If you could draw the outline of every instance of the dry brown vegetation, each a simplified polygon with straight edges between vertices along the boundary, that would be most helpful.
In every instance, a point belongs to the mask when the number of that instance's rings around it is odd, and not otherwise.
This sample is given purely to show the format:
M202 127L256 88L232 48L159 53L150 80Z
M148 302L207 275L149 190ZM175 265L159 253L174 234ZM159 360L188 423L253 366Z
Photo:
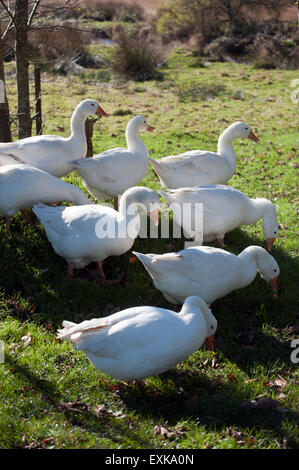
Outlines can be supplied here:
M162 47L161 41L154 35L151 28L144 27L139 30L138 34L133 36L126 33L122 27L114 28L114 39L116 42L116 47L113 60L113 68L117 74L127 76L136 80L145 80L162 77L158 72L157 69L164 61L166 54L166 49Z

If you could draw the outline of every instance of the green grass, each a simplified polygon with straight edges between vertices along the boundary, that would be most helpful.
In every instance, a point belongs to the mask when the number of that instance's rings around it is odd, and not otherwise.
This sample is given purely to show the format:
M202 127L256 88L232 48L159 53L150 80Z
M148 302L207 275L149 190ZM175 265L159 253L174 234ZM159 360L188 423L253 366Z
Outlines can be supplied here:
M71 113L78 102L85 98L97 99L111 116L96 123L93 142L96 153L111 147L125 145L125 127L132 114L144 114L155 129L153 134L144 133L143 138L154 159L201 147L215 151L219 134L232 122L242 119L252 126L260 138L259 145L249 141L235 141L238 164L236 173L229 183L252 197L266 197L276 203L281 231L272 251L281 268L278 300L274 299L270 287L258 276L251 285L215 302L212 306L218 325L214 353L202 349L165 374L145 379L141 388L135 384L119 389L115 381L97 371L88 361L83 353L75 352L68 342L55 342L56 331L64 318L79 322L85 319L108 315L115 309L138 305L170 306L153 284L140 263L129 264L130 253L103 262L109 279L125 272L129 281L123 285L103 287L97 281L67 280L64 260L56 255L33 215L31 226L18 214L13 221L11 233L6 233L3 222L0 227L1 262L0 267L1 291L1 313L0 338L5 344L5 363L0 365L1 400L0 407L0 447L88 448L281 448L298 446L297 426L298 380L296 365L290 362L290 342L298 335L296 301L296 282L298 278L296 231L296 198L297 106L290 101L291 81L296 78L296 72L277 70L261 71L248 65L215 63L198 68L195 58L181 48L173 50L163 70L164 80L139 83L114 78L109 69L109 49L94 44L92 53L104 54L103 68L88 71L82 76L43 76L43 118L46 125L44 132L67 135ZM226 249L237 254L250 244L265 245L260 223L232 231L226 237ZM133 247L136 251L163 253L168 239L137 239ZM15 112L15 79L9 78L7 84L11 112ZM159 184L151 169L142 184L158 190ZM154 432L155 425L162 425L175 432L168 439ZM61 402L80 402L77 412L61 406ZM83 188L78 175L74 173L64 179ZM259 402L250 406L247 401L269 397L278 402ZM183 248L184 239L171 240L177 250ZM27 347L24 338L30 332L31 341Z

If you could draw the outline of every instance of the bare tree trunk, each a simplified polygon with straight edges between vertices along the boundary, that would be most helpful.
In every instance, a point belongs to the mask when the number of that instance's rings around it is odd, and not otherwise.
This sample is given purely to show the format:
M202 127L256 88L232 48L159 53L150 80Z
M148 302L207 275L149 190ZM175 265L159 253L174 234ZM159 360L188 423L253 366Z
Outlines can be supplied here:
M39 65L35 65L34 69L35 87L35 98L36 128L36 135L41 135L42 131L42 117L41 96L41 84L40 67Z
M0 29L0 142L8 142L12 140L11 137L10 121L8 101L7 100L5 84L5 78L3 58L3 46L1 38L1 27Z
M28 49L27 44L28 29L27 25L28 19L28 0L16 0L15 7L15 18L16 40L15 44L16 64L17 79L18 99L18 112L19 134L19 138L23 138L31 136L31 129L32 125L30 117L29 81L29 63L27 57L27 53Z

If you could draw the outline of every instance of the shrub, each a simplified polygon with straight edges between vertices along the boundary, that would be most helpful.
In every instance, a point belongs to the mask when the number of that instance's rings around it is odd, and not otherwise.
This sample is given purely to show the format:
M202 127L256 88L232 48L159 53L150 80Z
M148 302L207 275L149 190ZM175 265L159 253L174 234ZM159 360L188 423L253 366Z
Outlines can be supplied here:
M262 0L258 2L254 0L165 0L158 10L158 15L156 23L158 32L166 38L182 38L195 57L206 56L215 61L237 60L245 62L253 61L255 66L271 68L277 67L288 68L298 68L298 39L296 10L291 0ZM280 16L290 11L289 6L292 6L289 18L294 20L288 23L279 21Z
M299 35L297 31L292 40L290 38L282 35L276 35L272 36L260 33L256 37L250 49L250 51L254 57L254 66L257 68L273 69L271 68L288 68L297 69L299 65L299 56L298 52L299 40Z
M64 23L64 26L59 25L55 25L51 28L47 28L38 30L33 30L29 32L29 60L35 62L40 62L44 68L56 71L62 73L66 73L71 70L78 71L83 67L92 67L96 66L96 60L88 54L84 47L88 43L90 39L88 34L72 29L72 24Z
M124 1L118 0L114 1L108 0L90 0L82 4L81 11L83 17L92 19L100 21L111 21L136 22L142 20L144 16L144 10L141 5L133 1Z
M177 38L189 38L192 34L200 33L207 39L222 35L230 30L237 35L244 35L253 31L256 27L256 23L263 24L261 23L278 21L282 12L290 6L294 8L292 0L262 0L258 2L255 0L164 0L158 9L156 22L158 32L166 37Z
M135 80L145 80L162 78L162 74L158 72L158 69L165 59L165 51L163 51L160 43L150 33L148 29L142 30L135 37L131 36L123 30L120 26L117 30L114 30L114 38L116 42L116 46L113 61L113 70L120 75L126 76Z
M208 21L208 16L213 16L213 11L205 12L203 6L203 0L169 0L163 2L158 10L158 16L156 24L158 33L169 38L186 38L196 33L200 33L206 36L214 27L212 21Z

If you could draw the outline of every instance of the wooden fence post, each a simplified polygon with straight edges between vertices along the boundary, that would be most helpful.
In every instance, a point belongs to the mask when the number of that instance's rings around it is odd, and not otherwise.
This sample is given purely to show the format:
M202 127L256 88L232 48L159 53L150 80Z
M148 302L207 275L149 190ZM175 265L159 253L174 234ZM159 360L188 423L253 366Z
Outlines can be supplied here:
M85 126L85 132L87 144L87 150L86 157L92 157L93 155L93 148L92 141L93 131L93 127L97 119L92 118L88 118L86 121Z

